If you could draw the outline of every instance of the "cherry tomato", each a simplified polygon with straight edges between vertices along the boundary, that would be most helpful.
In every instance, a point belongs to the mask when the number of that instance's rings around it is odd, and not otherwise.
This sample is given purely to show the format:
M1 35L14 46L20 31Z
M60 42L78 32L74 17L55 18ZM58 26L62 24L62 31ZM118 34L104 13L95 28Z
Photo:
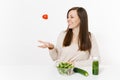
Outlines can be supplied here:
M44 19L48 19L48 15L47 14L43 14L42 18Z

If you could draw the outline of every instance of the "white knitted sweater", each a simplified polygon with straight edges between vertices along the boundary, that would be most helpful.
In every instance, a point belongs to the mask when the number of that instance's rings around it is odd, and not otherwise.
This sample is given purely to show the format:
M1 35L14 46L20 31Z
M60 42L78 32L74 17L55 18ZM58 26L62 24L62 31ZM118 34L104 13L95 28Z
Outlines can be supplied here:
M75 67L79 67L92 65L93 57L98 57L98 61L100 59L98 47L95 37L94 37L92 33L91 35L91 40L92 46L90 54L88 51L78 51L78 44L73 43L72 42L70 46L66 47L64 47L62 46L64 38L66 34L66 32L62 31L59 35L57 39L57 42L55 47L53 48L55 49L49 50L50 55L54 62L55 60L57 63L62 62L71 62L73 63Z

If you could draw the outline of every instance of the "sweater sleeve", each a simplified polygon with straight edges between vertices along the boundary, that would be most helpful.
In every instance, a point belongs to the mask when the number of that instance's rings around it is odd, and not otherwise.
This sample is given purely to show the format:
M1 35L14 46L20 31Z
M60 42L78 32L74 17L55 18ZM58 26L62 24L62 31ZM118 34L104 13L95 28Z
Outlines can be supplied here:
M62 44L64 36L63 32L64 34L63 30L59 35L57 39L56 47L55 45L54 48L51 50L49 50L49 53L53 61L57 60L58 59L59 59L62 49Z
M91 66L92 64L93 58L96 57L98 58L98 61L100 61L100 57L98 47L97 42L94 35L92 33L91 36L91 41L92 45L90 55L88 59L86 60L78 61L74 61L74 65L77 67L87 66Z

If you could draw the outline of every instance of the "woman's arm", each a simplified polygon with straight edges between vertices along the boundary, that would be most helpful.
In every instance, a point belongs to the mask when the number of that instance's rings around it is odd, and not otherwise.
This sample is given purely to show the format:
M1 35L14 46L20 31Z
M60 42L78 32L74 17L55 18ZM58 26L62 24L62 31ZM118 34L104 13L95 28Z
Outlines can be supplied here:
M64 37L64 35L65 35L63 31L59 34L59 35L57 39L56 47L55 45L53 49L49 49L49 51L50 55L53 60L53 61L57 60L60 56L62 49L62 45Z

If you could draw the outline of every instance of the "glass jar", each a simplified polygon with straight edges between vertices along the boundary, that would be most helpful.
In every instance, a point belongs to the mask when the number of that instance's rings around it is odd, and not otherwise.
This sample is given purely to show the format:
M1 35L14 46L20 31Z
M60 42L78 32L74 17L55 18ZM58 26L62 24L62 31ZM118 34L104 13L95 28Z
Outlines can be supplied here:
M98 57L94 57L93 59L92 66L92 74L94 75L98 75L99 73L99 64Z

